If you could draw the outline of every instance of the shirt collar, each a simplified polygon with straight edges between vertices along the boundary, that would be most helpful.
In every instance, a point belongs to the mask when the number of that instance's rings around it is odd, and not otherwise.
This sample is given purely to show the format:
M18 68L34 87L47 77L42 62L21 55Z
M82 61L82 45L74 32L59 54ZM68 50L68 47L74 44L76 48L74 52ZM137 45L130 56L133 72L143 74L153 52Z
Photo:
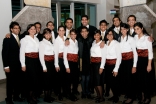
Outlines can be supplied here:
M89 28L89 25L85 26L88 28Z
M17 34L16 36L13 32L12 34L16 39L17 36Z

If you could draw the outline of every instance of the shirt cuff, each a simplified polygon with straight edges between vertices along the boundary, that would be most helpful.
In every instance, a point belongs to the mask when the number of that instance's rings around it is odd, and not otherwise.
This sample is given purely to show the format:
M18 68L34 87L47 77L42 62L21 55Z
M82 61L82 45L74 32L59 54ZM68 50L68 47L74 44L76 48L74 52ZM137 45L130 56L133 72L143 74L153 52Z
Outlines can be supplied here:
M10 67L8 66L6 67L4 67L4 69L8 69Z
M114 70L114 72L118 72L118 68L114 68L113 72Z
M25 63L22 63L22 67L25 67L26 66Z

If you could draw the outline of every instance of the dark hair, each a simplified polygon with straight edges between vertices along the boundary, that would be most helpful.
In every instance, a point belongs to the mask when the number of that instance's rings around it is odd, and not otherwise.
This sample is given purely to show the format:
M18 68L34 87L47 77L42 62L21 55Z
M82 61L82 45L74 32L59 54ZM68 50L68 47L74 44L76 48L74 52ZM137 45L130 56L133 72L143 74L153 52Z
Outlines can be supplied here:
M142 29L143 29L143 34L146 35L150 36L147 32L145 28L144 28L142 23L140 22L138 22L134 24L134 27L138 26L139 27Z
M118 18L120 22L120 26L122 22L121 20L118 16L114 16L112 20L113 23L114 21L115 20L113 19ZM112 28L115 28L114 22L112 25Z
M11 22L9 26L10 32L11 34L12 31L10 30L14 28L14 26L19 26L19 29L21 29L18 23L19 22L13 22L15 21Z
M120 26L120 31L121 29L122 28L124 28L129 30L129 25L125 23L122 23ZM121 41L121 39L122 33L120 32L121 34L118 40L120 43ZM129 35L127 30L127 37L126 42L128 39L128 35Z
M70 32L70 34L73 32L77 35L76 29L71 29Z
M110 31L111 33L112 31L113 39L116 40L116 38L114 30L111 28L109 28L106 32L106 38Z
M27 27L27 35L29 35L29 34L28 30L32 27L34 26L36 28L34 24L29 24Z
M52 34L51 33L51 30L49 28L45 28L43 31L42 36L43 34L43 38L45 38L45 36L44 35L48 33ZM51 42L52 39L49 39L49 40L52 44L52 40ZM53 38L52 36L51 38Z
M88 15L85 15L81 16L81 21L83 17L84 19L84 17L88 19L87 20L89 19Z
M82 29L86 29L88 33L89 31L89 30L86 26L82 26L81 29L81 33L82 31Z
M34 24L36 27L36 24L39 24L41 29L42 26L40 22L35 22Z
M67 18L64 22L64 26L65 24L67 21L67 20L71 20L73 24L73 19L71 18Z
M46 23L46 25L47 27L49 23L52 23L54 26L54 22L50 21Z
M107 25L110 24L105 20L101 20L99 23L100 26L103 22L104 23Z
M58 28L58 32L60 28L62 28L66 31L64 26L60 25Z
M100 30L96 30L94 33L94 35L99 34L101 36L100 39L101 40L102 40L101 31Z
M133 17L135 20L136 22L136 16L134 15L129 15L127 19L127 23L128 22L130 17Z

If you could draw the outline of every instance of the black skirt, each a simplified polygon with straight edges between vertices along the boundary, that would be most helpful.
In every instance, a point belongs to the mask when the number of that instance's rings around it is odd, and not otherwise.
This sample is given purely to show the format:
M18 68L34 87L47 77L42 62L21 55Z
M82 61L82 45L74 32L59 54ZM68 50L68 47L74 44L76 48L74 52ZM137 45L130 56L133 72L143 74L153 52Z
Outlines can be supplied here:
M94 86L102 86L104 83L104 73L103 71L100 75L99 72L99 71L101 63L91 63L92 68L90 69L92 70L91 73L91 79L92 81Z

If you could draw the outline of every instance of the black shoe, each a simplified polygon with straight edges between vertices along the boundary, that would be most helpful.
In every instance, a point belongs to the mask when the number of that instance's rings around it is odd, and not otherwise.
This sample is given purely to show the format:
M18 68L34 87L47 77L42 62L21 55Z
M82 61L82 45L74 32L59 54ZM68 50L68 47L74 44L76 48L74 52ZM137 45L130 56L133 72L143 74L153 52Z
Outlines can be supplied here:
M108 101L113 101L114 100L114 96L110 97L112 98L108 98Z
M89 99L93 99L93 98L90 93L89 95L88 93L87 98Z
M22 102L23 102L23 99L19 97L13 97L13 101Z
M14 104L12 100L8 100L6 97L5 102L6 100L6 104Z
M78 99L75 95L71 95L70 98L71 101L77 101Z
M132 104L133 102L132 98L131 101L127 103L125 102L129 99L125 100L122 104Z
M113 102L114 104L118 103L119 99L118 97L114 97Z
M103 98L98 98L98 100L97 98L95 102L97 103L104 102L106 100Z
M58 100L61 101L63 100L63 98L61 94L59 95L58 96Z
M86 96L86 95L82 93L81 97L82 99L87 97Z

